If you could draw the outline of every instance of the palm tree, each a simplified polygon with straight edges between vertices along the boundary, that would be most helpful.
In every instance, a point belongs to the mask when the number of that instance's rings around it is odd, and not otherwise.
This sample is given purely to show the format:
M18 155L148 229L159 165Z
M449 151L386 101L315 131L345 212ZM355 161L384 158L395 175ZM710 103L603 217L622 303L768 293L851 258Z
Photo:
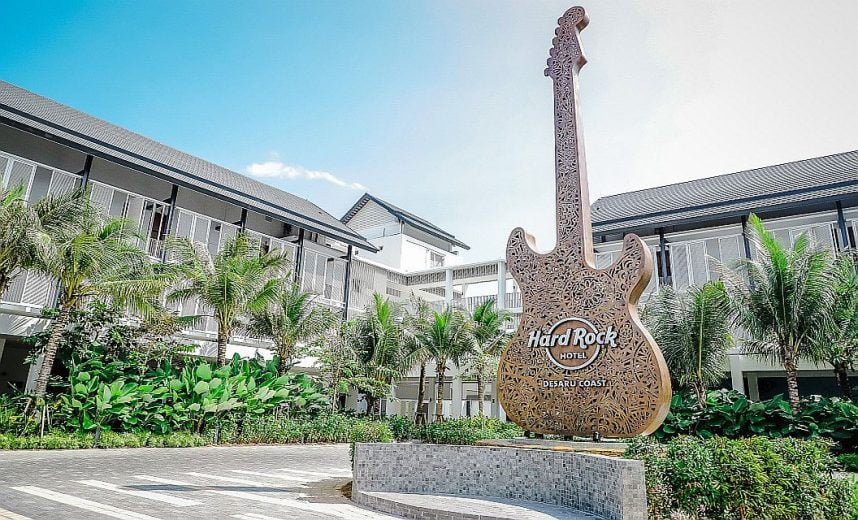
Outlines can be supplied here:
M425 330L431 314L431 308L425 300L418 298L413 298L405 317L403 330L408 350L408 356L413 360L409 363L411 367L418 366L419 370L417 399L414 418L416 424L424 424L427 417L423 414L422 409L425 398L426 368L431 356L424 343L421 339L421 331Z
M73 311L80 308L81 304L92 298L108 299L114 305L125 306L140 314L149 315L160 309L159 298L168 280L163 274L156 273L147 254L134 243L136 236L129 222L122 219L110 218L103 221L91 210L88 217L79 223L78 231L54 242L49 249L39 256L34 268L57 279L59 288L58 309L44 351L40 369L36 382L35 397L42 398L45 394L59 344L66 330Z
M371 303L362 316L356 318L353 338L356 343L355 349L364 367L367 378L376 384L365 385L368 413L377 414L379 398L389 393L391 386L405 375L410 368L410 361L403 337L401 307L393 303L376 292Z
M767 361L780 363L785 368L789 401L794 411L800 409L797 366L799 359L816 359L818 355L814 338L818 330L826 328L834 298L835 272L831 252L815 248L806 234L800 235L790 249L778 243L773 234L766 230L761 220L752 213L747 220L751 226L751 235L756 247L756 259L739 261L738 276L728 277L738 313L738 323L749 336L742 345L745 353Z
M253 314L251 318L250 331L257 336L269 339L273 342L279 358L279 371L281 375L286 373L293 362L298 344L311 340L323 334L334 322L334 317L328 308L314 303L314 294L302 290L299 284L295 283L287 286L280 287L272 305Z
M493 380L496 376L499 357L509 338L503 329L503 323L509 318L508 314L495 308L495 299L489 299L475 308L470 316L470 327L473 344L464 362L464 373L475 378L477 383L478 405L478 416L484 416L484 406L483 397L485 393L485 380Z
M447 363L452 362L458 366L463 358L470 350L473 344L473 340L467 318L461 311L449 307L442 312L434 312L422 334L422 340L426 348L436 362L436 401L435 418L436 422L443 420L444 383Z
M825 361L833 366L842 397L851 398L851 387L848 377L849 371L853 370L858 362L858 263L858 259L853 252L839 254L836 263L836 275L835 298L831 309L829 326L821 330L816 340L820 355L819 361Z
M273 252L263 253L252 245L245 233L240 233L225 243L222 250L215 255L211 254L206 245L185 239L173 239L169 241L168 248L174 261L174 268L183 279L179 285L167 294L169 304L196 300L211 312L217 324L217 363L220 367L226 363L227 345L234 330L245 326L247 313L262 313L277 299L279 282L277 276L281 274L287 260L280 254Z
M83 190L78 190L64 195L48 196L29 206L24 199L25 188L20 185L7 190L0 190L0 295L4 294L16 274L22 269L34 266L39 256L48 252L53 242L66 234L76 231L78 225L88 214L88 201Z
M686 292L678 293L668 286L663 288L647 306L645 316L648 327L664 355L671 375L680 387L692 390L701 404L705 401L707 389L718 383L724 376L727 352L733 345L731 330L733 315L730 299L722 281L713 281L701 286L690 287Z

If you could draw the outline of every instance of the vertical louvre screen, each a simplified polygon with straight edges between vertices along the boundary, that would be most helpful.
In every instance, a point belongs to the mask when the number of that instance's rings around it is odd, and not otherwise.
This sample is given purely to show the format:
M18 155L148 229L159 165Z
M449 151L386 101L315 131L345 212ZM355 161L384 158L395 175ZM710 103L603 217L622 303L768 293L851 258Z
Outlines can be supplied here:
M101 213L108 213L113 195L113 190L103 185L95 183L91 183L90 201L99 209Z
M2 300L6 302L16 303L20 303L22 298L27 277L27 273L25 272L18 271L13 277L12 281L2 296Z
M19 161L13 161L8 175L7 188L12 189L18 186L23 186L25 192L25 196L28 195L31 180L35 167L29 164L23 163Z
M688 257L687 248L685 244L669 244L670 251L671 269L674 289L679 290L684 290L688 288L691 282L691 276L689 272Z
M52 180L49 191L49 194L54 195L63 195L74 191L77 187L79 182L77 177L58 171L53 172Z

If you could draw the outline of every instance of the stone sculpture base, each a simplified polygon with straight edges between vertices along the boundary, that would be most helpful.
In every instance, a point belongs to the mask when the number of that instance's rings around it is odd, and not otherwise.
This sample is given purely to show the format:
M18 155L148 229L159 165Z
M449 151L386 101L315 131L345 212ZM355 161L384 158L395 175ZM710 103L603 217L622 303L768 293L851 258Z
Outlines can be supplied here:
M526 507L535 512L540 510L526 504L545 505L547 518L582 518L589 514L605 520L646 520L646 491L642 461L582 452L495 446L462 446L407 443L366 443L355 446L352 501L409 518L431 519L506 518L511 517L481 511L468 512L461 509L460 504L487 502L498 504L498 511L507 506Z

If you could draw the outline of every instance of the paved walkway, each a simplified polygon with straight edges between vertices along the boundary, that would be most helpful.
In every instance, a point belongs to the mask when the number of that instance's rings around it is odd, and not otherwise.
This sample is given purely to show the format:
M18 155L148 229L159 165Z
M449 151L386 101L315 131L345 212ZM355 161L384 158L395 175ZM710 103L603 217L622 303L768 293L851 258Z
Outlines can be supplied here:
M0 520L105 519L137 520L206 519L225 518L243 520L328 519L359 520L390 519L394 517L358 507L342 497L338 489L351 479L347 445L301 445L276 447L258 446L199 448L0 452Z

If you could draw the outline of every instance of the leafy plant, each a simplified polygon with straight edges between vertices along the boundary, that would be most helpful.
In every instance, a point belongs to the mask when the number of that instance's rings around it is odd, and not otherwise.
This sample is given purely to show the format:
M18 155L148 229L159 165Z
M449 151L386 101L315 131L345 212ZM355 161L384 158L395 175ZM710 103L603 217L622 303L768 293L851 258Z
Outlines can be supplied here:
M473 342L463 361L463 372L465 376L475 379L477 384L478 408L478 416L484 416L484 409L485 382L494 380L497 374L499 359L501 352L507 343L509 338L503 329L503 323L509 319L508 313L495 309L495 299L489 299L475 308L469 317L470 323L470 332Z
M693 287L680 294L668 286L663 287L654 300L647 305L644 315L650 330L663 353L671 375L678 387L691 390L701 402L705 399L706 391L723 378L727 350L734 344L730 330L732 319L731 303L722 282L714 281L699 287Z
M468 321L462 312L451 307L442 312L435 312L426 324L420 334L420 341L435 360L436 366L436 398L435 421L440 422L444 420L443 413L444 389L445 377L448 361L458 365L469 352L473 344L473 340Z
M661 444L650 438L633 439L625 457L643 460L645 465L649 517L653 519L669 519L678 514L693 518L716 520L742 518L766 519L801 518L848 518L851 513L849 502L852 491L846 481L833 477L831 471L836 466L825 442L757 437L746 439L727 439L719 436L708 439L683 436Z
M437 422L437 421L424 426L419 432L420 437L428 442L442 444L454 444L471 445L486 439L499 439L519 437L524 434L523 430L513 423L504 422L497 419L484 417L463 418Z
M278 252L261 252L244 233L240 233L225 243L222 249L215 256L209 252L207 244L197 243L187 239L171 239L168 243L168 250L174 262L172 266L179 281L178 285L167 294L167 301L171 303L200 302L208 310L217 323L217 363L219 367L226 363L227 345L232 333L235 329L247 326L247 313L263 313L276 299L279 283L277 276L281 274L288 261Z
M314 295L301 289L300 284L295 283L279 288L273 303L264 309L253 314L249 330L256 336L269 339L273 342L279 361L279 372L284 375L295 361L298 344L318 339L333 323L334 317L331 311L326 307L316 304Z
M36 381L35 396L40 399L45 395L54 360L63 337L72 325L73 312L81 307L84 302L92 298L106 299L115 305L125 307L143 314L151 314L161 308L158 299L168 279L156 273L146 253L133 242L135 232L128 221L112 218L102 220L93 210L81 219L74 233L62 237L54 242L50 250L39 256L36 268L58 280L60 292L57 312L51 325L50 332L44 346L41 367Z
M700 403L694 395L678 393L673 395L670 412L661 427L654 435L660 440L682 435L693 435L704 438L723 436L731 438L746 437L758 435L772 438L791 437L810 439L825 438L837 443L838 449L850 451L858 447L858 407L851 402L836 398L825 398L814 396L803 400L801 410L795 413L789 403L780 394L769 400L753 402L740 393L730 390L709 391L704 402Z
M782 246L756 215L751 214L748 220L756 252L754 260L740 260L738 274L727 277L738 315L738 321L749 337L743 338L742 349L748 355L783 365L786 375L789 401L793 409L799 409L798 359L816 359L819 355L816 334L826 327L835 298L836 276L830 250L816 248L807 234L799 235L791 249Z

